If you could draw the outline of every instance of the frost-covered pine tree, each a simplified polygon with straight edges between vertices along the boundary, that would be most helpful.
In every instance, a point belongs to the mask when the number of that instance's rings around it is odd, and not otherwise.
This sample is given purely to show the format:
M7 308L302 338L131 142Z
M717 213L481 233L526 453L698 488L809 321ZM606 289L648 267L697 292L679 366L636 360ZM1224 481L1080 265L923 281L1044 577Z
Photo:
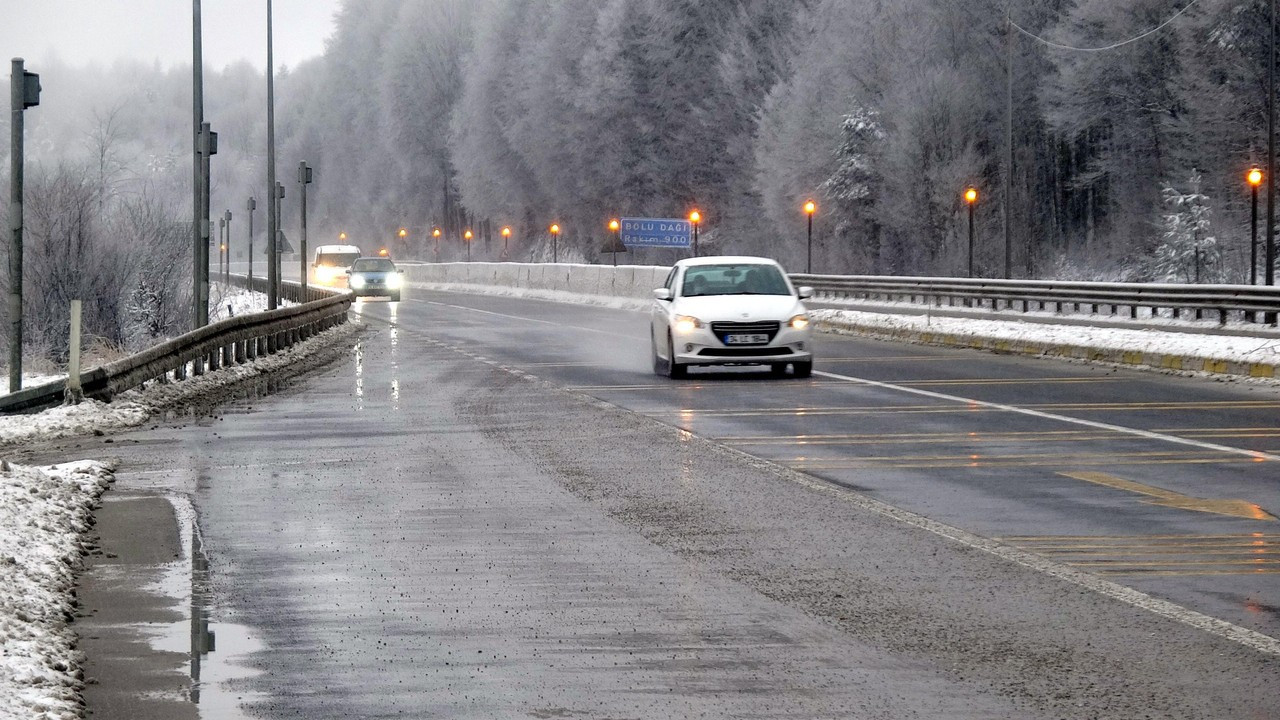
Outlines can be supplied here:
M1203 193L1201 174L1193 168L1189 177L1185 193L1166 183L1161 193L1168 213L1164 216L1162 242L1155 250L1154 267L1156 278L1165 281L1197 282L1217 280L1221 276L1220 249L1215 238L1210 233L1210 220L1211 210L1208 196Z

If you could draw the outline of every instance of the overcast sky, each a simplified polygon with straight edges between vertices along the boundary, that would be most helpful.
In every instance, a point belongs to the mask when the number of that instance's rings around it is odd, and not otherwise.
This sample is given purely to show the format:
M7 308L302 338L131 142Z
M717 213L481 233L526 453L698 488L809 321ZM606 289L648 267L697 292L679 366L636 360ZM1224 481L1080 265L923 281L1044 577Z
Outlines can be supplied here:
M108 64L121 57L160 63L165 66L190 65L192 54L192 0L0 0L0 56L7 76L9 58L24 57L27 68L38 73L41 63L54 58L73 65ZM265 68L265 0L202 0L202 15L204 64L216 70L243 58L260 68ZM342 0L273 0L274 64L292 66L323 53L325 39L333 32L333 16Z

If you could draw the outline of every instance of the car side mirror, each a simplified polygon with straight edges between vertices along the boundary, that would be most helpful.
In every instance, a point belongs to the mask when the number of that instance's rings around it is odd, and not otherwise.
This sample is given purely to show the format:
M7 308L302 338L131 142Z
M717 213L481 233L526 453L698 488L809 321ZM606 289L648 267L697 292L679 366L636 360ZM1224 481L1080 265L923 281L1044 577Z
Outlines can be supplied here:
M345 274L349 276L352 274L352 270L351 269L347 269L346 271L345 269Z
M656 300L667 301L672 300L672 293L670 289L663 287L665 288L658 288L653 290L653 294Z
M808 286L802 286L797 289L798 297L801 299L807 299L812 297L814 293L813 288Z

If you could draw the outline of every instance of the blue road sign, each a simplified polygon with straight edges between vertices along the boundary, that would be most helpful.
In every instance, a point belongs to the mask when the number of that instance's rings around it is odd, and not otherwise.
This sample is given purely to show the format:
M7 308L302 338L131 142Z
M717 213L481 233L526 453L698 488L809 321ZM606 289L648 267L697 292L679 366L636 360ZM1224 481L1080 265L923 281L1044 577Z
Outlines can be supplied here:
M625 246L629 248L650 247L673 248L691 248L691 224L688 220L680 219L638 218L622 218L620 236Z

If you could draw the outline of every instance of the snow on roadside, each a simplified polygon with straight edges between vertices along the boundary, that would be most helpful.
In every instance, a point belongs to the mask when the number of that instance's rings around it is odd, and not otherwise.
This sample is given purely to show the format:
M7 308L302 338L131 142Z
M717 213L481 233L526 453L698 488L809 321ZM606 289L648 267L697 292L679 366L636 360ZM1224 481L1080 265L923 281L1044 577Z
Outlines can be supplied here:
M1047 345L1083 346L1109 350L1134 351L1248 363L1280 364L1280 339L1242 335L1219 335L1166 331L1154 328L1116 328L971 318L941 317L922 312L918 314L883 313L855 310L809 308L809 314L813 319L886 330L910 330L969 336L987 337ZM411 287L434 290L501 296L610 307L623 310L646 311L653 305L651 300L583 294L564 291L452 283L412 283ZM1185 322L1153 318L1143 322L1185 326ZM918 307L895 303L895 307Z
M35 414L0 416L0 447L40 439L49 439L131 427L142 424L158 409L195 398L211 390L293 365L322 347L339 342L359 331L362 326L353 321L329 329L303 342L273 355L263 356L250 363L228 367L200 376L189 376L187 380L165 383L151 382L144 389L128 391L117 396L109 403L87 399L78 405L62 405Z
M113 479L110 466L97 461L81 461L41 468L0 463L0 720L25 720L31 718L66 720L83 717L81 693L83 689L82 655L75 649L76 634L68 627L76 607L72 592L82 556L88 549L83 534L90 528L93 506Z
M232 285L226 285L215 282L210 285L210 302L209 319L210 323L227 319L233 316L239 316L267 310L267 297L265 293L258 292ZM281 299L278 307L284 307L296 304L290 301Z
M1280 363L1280 340L1246 335L1216 335L1185 333L1138 328L1131 329L1073 325L1059 325L1013 321L881 313L833 309L816 309L809 312L813 319L886 330L905 330L985 337L1047 345L1083 346L1107 350L1136 351L1248 363Z
M66 374L52 375L28 373L23 372L21 388L25 389L64 379ZM0 397L9 394L7 376L8 378L7 369L0 370L0 378L5 378L0 383Z

